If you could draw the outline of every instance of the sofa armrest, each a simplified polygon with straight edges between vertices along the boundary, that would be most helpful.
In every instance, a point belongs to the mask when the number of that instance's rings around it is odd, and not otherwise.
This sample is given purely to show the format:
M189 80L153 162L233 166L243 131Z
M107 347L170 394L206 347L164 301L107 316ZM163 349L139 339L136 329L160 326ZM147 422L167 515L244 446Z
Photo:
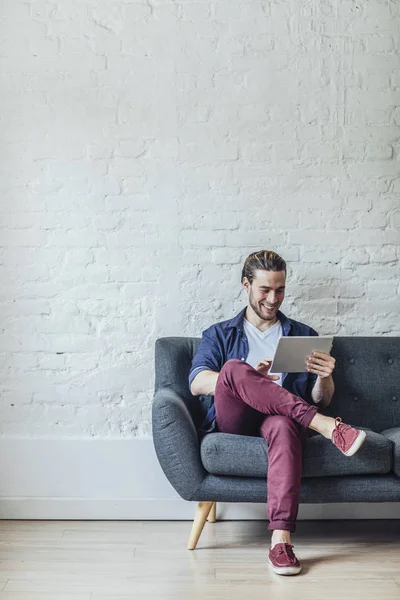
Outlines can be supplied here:
M400 427L395 427L382 431L381 434L382 435L393 442L393 472L400 478Z
M191 500L207 474L202 464L200 456L200 446L196 429L188 409L182 397L174 389L164 387L158 390L154 397L152 409L152 426L154 447L162 469L168 480L180 496L186 500Z

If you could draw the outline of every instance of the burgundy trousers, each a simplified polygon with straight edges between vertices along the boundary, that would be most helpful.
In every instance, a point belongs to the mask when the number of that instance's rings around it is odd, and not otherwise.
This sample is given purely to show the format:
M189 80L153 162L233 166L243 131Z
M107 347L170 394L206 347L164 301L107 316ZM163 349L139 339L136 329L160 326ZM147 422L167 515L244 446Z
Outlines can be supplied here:
M309 405L306 401L291 393L267 378L245 362L236 359L225 362L218 378L214 398L217 425L219 432L264 437L268 446L268 473L267 477L269 530L278 529L295 532L299 503L302 466L303 442L308 436L307 428L318 411L318 407Z

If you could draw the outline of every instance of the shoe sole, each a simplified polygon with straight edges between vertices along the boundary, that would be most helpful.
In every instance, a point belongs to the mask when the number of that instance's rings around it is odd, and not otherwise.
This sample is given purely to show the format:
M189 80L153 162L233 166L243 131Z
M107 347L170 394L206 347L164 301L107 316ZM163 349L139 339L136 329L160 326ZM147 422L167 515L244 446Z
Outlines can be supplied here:
M302 568L301 566L299 567L275 567L269 558L269 563L271 566L274 572L279 575L295 575L299 574Z
M364 442L366 438L366 434L365 431L361 430L360 429L360 433L347 452L343 453L347 456L351 456L355 454L357 452Z

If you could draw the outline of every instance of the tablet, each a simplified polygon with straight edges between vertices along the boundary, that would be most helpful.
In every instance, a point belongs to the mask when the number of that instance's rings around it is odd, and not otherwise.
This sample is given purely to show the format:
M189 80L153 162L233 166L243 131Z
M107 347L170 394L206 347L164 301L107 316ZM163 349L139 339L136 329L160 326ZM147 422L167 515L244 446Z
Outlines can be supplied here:
M333 336L312 336L308 337L292 336L288 336L280 338L269 373L293 373L306 372L306 363L309 356L315 351L323 352L329 354L332 348Z

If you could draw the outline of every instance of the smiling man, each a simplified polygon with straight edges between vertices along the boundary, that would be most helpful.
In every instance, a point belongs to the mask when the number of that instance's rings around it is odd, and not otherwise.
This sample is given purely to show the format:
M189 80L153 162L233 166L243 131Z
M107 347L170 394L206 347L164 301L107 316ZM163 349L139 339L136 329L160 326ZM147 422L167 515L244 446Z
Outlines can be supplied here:
M211 395L214 400L201 427L200 436L217 431L232 434L262 436L268 444L268 528L272 533L269 561L274 571L282 575L295 575L301 571L301 564L293 551L290 534L295 531L300 495L303 443L311 428L330 440L345 455L352 456L365 441L365 433L343 423L340 417L333 419L317 412L330 404L334 391L332 373L335 367L335 359L328 354L316 353L309 357L303 373L269 373L272 361L280 336L314 336L318 335L311 327L287 317L279 310L285 296L286 274L286 262L273 251L262 250L252 254L246 259L242 272L242 284L248 296L248 304L235 318L211 326L203 333L201 342L193 361L189 377L190 388L193 395Z

